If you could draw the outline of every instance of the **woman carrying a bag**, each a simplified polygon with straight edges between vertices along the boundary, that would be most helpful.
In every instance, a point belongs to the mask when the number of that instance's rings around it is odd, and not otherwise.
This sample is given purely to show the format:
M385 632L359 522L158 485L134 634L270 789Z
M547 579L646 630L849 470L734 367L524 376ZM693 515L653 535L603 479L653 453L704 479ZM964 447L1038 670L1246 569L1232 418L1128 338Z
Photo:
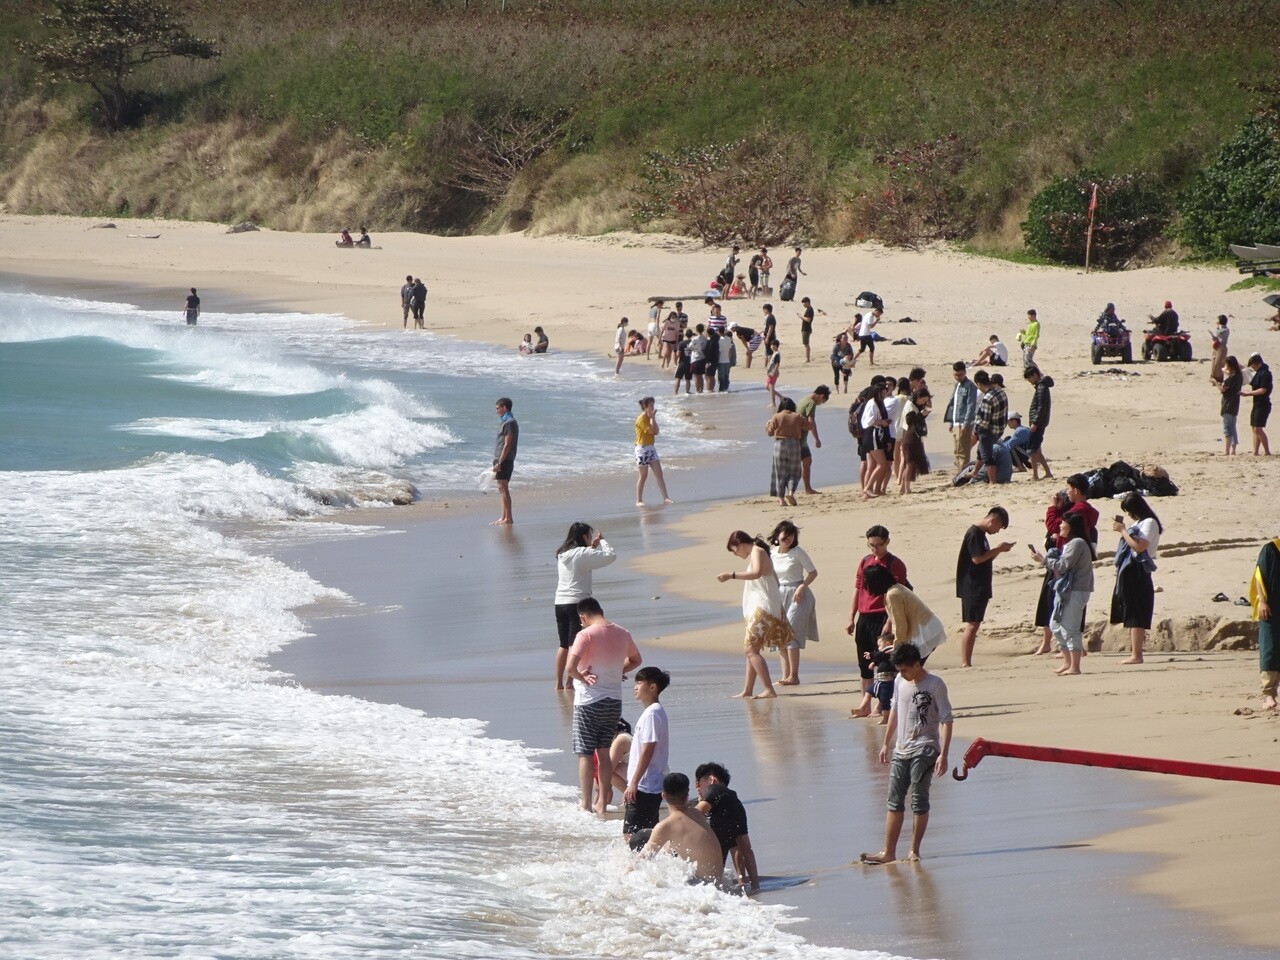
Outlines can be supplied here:
M1127 526L1121 516L1114 517L1113 529L1122 535L1115 556L1117 574L1111 609L1110 623L1123 625L1130 630L1131 656L1122 664L1139 664L1143 662L1145 637L1152 624L1154 605L1154 588L1151 573L1156 569L1155 558L1163 528L1158 518L1140 493L1134 491L1127 494L1120 503L1121 509L1135 522Z

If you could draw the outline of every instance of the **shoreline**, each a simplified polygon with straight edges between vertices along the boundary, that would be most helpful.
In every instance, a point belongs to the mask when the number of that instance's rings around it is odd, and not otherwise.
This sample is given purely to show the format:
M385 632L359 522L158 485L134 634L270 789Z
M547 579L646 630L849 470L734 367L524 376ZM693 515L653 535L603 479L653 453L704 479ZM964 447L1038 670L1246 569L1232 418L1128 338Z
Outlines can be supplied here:
M1090 670L1095 663L1110 668L1109 657L1085 660L1088 673L1064 700L1061 693L1072 680L1035 678L1035 670L1048 671L1033 658L1017 658L1009 654L1036 642L1025 628L1026 586L1038 579L1027 564L997 571L997 597L991 619L994 629L978 641L979 666L964 674L967 702L1003 705L1011 686L1031 692L1015 699L1031 699L1033 709L965 717L957 726L957 737L1024 735L1047 730L1065 737L1059 745L1098 748L1099 738L1109 738L1107 749L1156 755L1162 742L1174 743L1187 759L1222 760L1222 743L1231 743L1232 763L1274 762L1266 749L1277 730L1273 718L1230 712L1237 700L1245 707L1256 680L1256 655L1242 652L1203 663L1229 664L1210 679L1196 665L1195 655L1173 654L1173 667L1158 662L1168 656L1150 645L1149 666L1138 671ZM1061 422L1053 439L1073 452L1053 458L1056 472L1112 461L1123 448L1159 457L1183 488L1183 497L1155 503L1161 515L1174 531L1162 546L1170 558L1157 578L1166 588L1157 601L1157 619L1168 612L1180 634L1193 617L1232 611L1206 607L1203 598L1219 585L1229 593L1236 593L1236 578L1223 583L1222 572L1250 564L1263 535L1267 516L1274 515L1275 494L1263 490L1250 516L1214 516L1212 491L1250 485L1252 458L1240 457L1228 462L1205 453L1216 419L1208 409L1177 407L1184 423L1169 445L1164 440L1175 404L1166 401L1205 376L1200 364L1139 369L1143 388L1151 378L1151 394L1140 410L1125 401L1133 396L1117 378L1070 374L1070 350L1078 350L1079 342L1069 341L1067 350L1055 351L1050 343L1045 351L1050 362L1068 372L1059 378L1059 389L1076 381L1085 388L1059 401L1085 413L1079 423ZM708 565L725 563L721 538L728 529L753 523L766 528L783 515L794 515L805 529L805 542L823 574L816 585L825 643L806 652L805 663L849 663L839 620L848 603L846 575L862 550L861 532L871 521L886 522L893 531L895 551L912 559L913 581L952 629L954 625L947 585L958 530L990 500L986 490L956 490L926 482L912 501L880 503L868 508L852 501L851 488L833 485L851 470L847 438L842 436L843 404L836 402L822 419L829 449L818 454L816 483L827 492L820 498L802 500L797 510L780 511L767 497L724 503L712 496L693 516L682 516L680 532L688 546L644 554L635 567L648 576L663 568L662 595L679 590L688 601L725 604L725 623L735 623L735 596L702 581ZM1180 908L1205 913L1242 943L1265 944L1264 936L1276 919L1278 910L1259 896L1244 898L1243 891L1265 890L1265 862L1274 857L1275 840L1236 821L1226 843L1218 843L1222 828L1214 822L1224 801L1235 809L1259 806L1261 788L1235 784L1205 784L1186 788L1193 798L1153 810L1148 822L1116 832L1101 831L1098 847L1140 857L1155 855L1161 859L1134 879L1137 889L1167 898ZM347 281L296 278L286 281L277 276L262 285L266 298L243 296L238 302L278 309L347 315L363 323L371 322L340 309L312 304L362 302L361 311L372 315L365 301L372 284L353 294ZM432 329L446 335L514 346L506 331L532 326L542 314L534 312L517 322L495 307L492 293L477 293L474 303L463 298L457 302L467 308L468 323L452 320ZM55 277L79 274L94 279L124 268L109 259L80 264L74 242L65 259L6 259L1 269L15 274L34 264L49 285ZM1015 514L1015 534L1023 543L1033 538L1044 495L1053 487L1016 479L1012 486L999 488L999 497ZM986 327L956 322L912 327L908 333L940 337L923 361L941 382L940 356L955 356ZM480 238L478 243L465 246L479 250L491 239L509 259L512 246L554 251L620 247L616 244L554 240ZM602 314L599 331L587 320L553 339L553 349L578 341L587 352L603 351L614 323ZM709 653L706 634L715 632L723 649L725 634L738 632L732 628L709 627L695 633L662 633L657 644L674 643L687 653ZM1239 875L1238 893L1222 898L1217 910L1199 894L1203 875ZM167 282L145 286L157 291L194 267L186 260L135 270L142 285L161 277ZM380 509L343 512L365 514L377 525L393 517L409 526L429 522L410 507L388 513ZM249 271L224 284L224 296L251 290L267 273ZM180 230L174 232L194 235L193 256L216 242L215 225L195 225L205 230ZM596 290L589 284L585 295L578 290L573 303L585 314L606 310L590 303ZM1103 568L1092 606L1102 611L1111 575ZM767 479L767 454L759 456L764 444L754 444L752 472ZM1116 415L1109 435L1090 428L1090 421L1108 413ZM939 664L945 670L954 656L955 633L941 650ZM1036 268L986 270L974 267L980 286L986 273L1034 273ZM667 256L664 251L619 249L616 254ZM1137 287L1144 278L1117 278L1120 286ZM442 238L424 238L423 249L451 242ZM0 217L8 225L45 218ZM1114 739L1119 732L1133 740L1132 750ZM87 240L113 240L97 236L118 231L91 231ZM828 373L820 355L811 373ZM1243 341L1258 342L1256 332L1246 327ZM749 377L753 390L761 371L754 367ZM898 255L871 250L872 260ZM1208 270L1182 272L1213 276L1224 271ZM814 251L834 258L849 251ZM288 239L290 245L301 242L296 235L273 235ZM1159 730L1141 728L1155 717ZM300 240L329 242L323 237L304 236ZM531 270L552 269L539 261ZM200 281L202 291L219 288ZM1224 704L1219 689L1231 690ZM1082 278L1062 278L1074 286ZM918 254L903 254L918 264ZM986 767L974 777L985 780ZM374 324L393 328L393 321ZM960 300L973 303L972 294ZM946 261L959 255L938 256Z

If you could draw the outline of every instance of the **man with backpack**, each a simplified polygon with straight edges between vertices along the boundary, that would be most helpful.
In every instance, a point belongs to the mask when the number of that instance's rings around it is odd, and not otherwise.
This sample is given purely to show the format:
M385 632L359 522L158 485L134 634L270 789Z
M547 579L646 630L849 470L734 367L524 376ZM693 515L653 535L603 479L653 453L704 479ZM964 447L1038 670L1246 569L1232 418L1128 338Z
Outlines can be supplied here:
M815 448L821 448L821 442L817 428L816 417L816 408L828 401L830 394L830 389L822 383L808 396L797 404L797 413L806 419L807 423L801 450L802 481L805 494L814 494L819 493L812 486L810 476L812 453L808 443L808 433L812 432Z

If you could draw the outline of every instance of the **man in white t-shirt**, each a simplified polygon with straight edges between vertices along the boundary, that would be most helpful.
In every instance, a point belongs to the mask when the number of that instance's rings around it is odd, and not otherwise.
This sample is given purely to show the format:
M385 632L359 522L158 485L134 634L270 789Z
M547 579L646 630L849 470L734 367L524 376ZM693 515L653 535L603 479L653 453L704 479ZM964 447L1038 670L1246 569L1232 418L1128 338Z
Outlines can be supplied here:
M854 367L864 351L869 352L869 365L874 366L875 339L874 330L883 312L877 308L863 314L857 329L857 336L860 346L857 354L852 363Z
M669 736L667 715L658 698L670 683L670 675L656 667L645 667L636 673L633 696L646 708L634 725L627 777L627 786L624 792L625 814L623 826L624 836L653 828L658 823L663 781L669 757Z
M594 779L593 754L600 770L610 771L609 751L621 714L621 688L627 672L641 664L642 658L629 632L606 620L598 600L589 597L578 602L578 612L583 628L577 635L569 652L566 671L574 682L574 701L572 725L573 749L578 759L582 810L591 811ZM602 777L600 786L603 805L607 805L612 795L611 778Z
M989 345L982 350L977 358L970 363L976 366L988 365L1002 367L1008 364L1008 347L1002 343L997 335L991 335L989 339Z

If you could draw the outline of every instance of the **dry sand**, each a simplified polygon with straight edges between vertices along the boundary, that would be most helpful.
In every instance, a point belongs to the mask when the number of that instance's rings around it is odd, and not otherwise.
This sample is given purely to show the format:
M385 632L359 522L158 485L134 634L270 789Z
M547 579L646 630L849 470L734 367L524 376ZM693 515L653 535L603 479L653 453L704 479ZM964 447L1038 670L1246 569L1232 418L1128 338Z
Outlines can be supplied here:
M781 388L796 397L831 377L825 358L832 335L850 319L855 293L871 288L886 299L886 321L910 315L916 324L883 324L885 336L915 338L918 347L881 347L881 370L900 376L916 363L928 368L938 408L931 424L937 449L951 361L972 358L993 332L1012 347L1026 308L1037 307L1044 328L1037 361L1056 381L1053 422L1044 447L1059 481L1032 483L1023 475L996 491L952 489L938 472L920 481L915 495L862 504L848 488L828 490L785 514L767 497L714 507L687 525L696 546L644 558L642 568L669 578L668 589L734 610L738 593L710 575L734 567L722 544L734 527L762 533L787 514L803 526L802 541L820 569L816 592L824 640L804 656L850 664L849 581L871 523L886 524L921 596L954 628L959 615L951 584L962 531L996 501L1010 509L1017 550L997 559L996 593L971 671L958 670L954 635L934 659L959 706L956 735L1280 769L1280 717L1257 713L1257 655L1239 651L1245 609L1209 601L1216 592L1242 596L1260 543L1276 533L1278 460L1222 456L1217 394L1209 387L1207 362L1134 365L1126 377L1089 365L1088 333L1104 302L1113 300L1135 330L1169 298L1194 336L1197 357L1208 355L1208 328L1219 312L1233 315L1232 352L1243 360L1252 350L1274 354L1280 335L1265 332L1265 309L1257 292L1226 293L1236 274L1221 268L1160 268L1113 275L1015 265L936 250L908 254L866 246L806 252L800 292L821 308L810 368L801 364L795 309L777 303L785 359ZM336 249L331 236L261 232L228 236L221 225L115 219L116 229L93 229L94 219L1 216L7 243L0 270L36 277L109 283L152 304L155 290L171 289L175 320L187 286L200 287L206 310L219 310L219 297L246 299L281 309L345 315L370 324L400 327L398 288L404 274L422 275L431 289L427 325L435 332L513 346L537 323L545 326L554 347L605 353L622 314L643 327L648 294L695 294L720 267L724 255L675 238L530 239L520 235L451 239L402 234L376 235L374 251ZM1038 642L1031 624L1038 581L1024 544L1042 542L1044 501L1068 473L1120 460L1166 466L1182 493L1153 503L1167 528L1161 545L1155 632L1143 667L1121 667L1114 633L1084 663L1084 677L1055 678L1046 659L1026 655ZM1205 781L1177 781L1188 802L1161 810L1154 823L1105 837L1109 849L1156 854L1139 886L1208 915L1233 938L1268 944L1280 915L1271 888L1280 840L1264 818L1278 798L1274 788ZM855 480L857 460L844 425L847 403L837 397L819 414L826 445L816 456L844 463ZM665 638L662 642L737 650L738 628ZM1114 578L1104 559L1089 620L1100 623ZM852 685L833 693L794 688L783 696L811 695L844 712L852 701ZM1008 370L1011 409L1026 411L1031 389ZM760 304L743 301L726 304L727 316L754 325ZM762 445L743 457L767 489L768 452ZM734 372L738 384L760 385L758 367ZM1246 400L1241 417L1241 451L1249 450ZM1099 830L1106 830L1105 801L1081 796L1099 809ZM1109 551L1112 537L1104 522L1101 546ZM622 380L644 360L627 360ZM1099 503L1104 519L1115 505Z

